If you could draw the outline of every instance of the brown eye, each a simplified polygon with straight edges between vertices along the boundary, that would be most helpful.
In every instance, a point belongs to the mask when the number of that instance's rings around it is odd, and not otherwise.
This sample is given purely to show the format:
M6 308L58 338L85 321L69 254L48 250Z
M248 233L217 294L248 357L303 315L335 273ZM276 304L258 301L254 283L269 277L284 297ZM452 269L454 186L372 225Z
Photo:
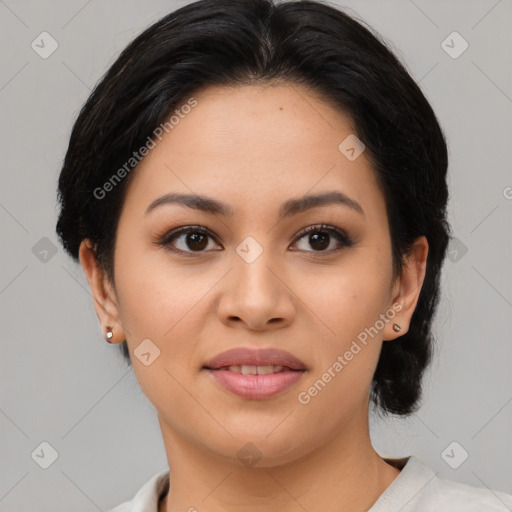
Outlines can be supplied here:
M316 232L318 233L313 233L309 235L309 242L314 249L319 250L325 250L329 246L330 238L331 238L329 234L325 232L320 233Z
M208 244L208 235L196 232L192 232L185 235L185 245L189 248L193 250L201 250L205 249Z
M165 235L157 244L171 251L190 256L197 255L215 250L216 238L208 229L202 226L183 226ZM319 226L311 226L303 230L296 240L305 240L305 244L314 250L311 250L306 247L297 249L306 252L331 254L344 248L352 246L354 243L345 232L332 226L324 225ZM213 247L210 247L210 241L214 242ZM296 241L294 245L298 245Z
M198 226L189 226L187 227L183 227L166 234L159 243L159 245L164 246L170 250L182 253L198 253L205 252L208 247L210 240L215 238L206 229Z
M306 248L298 250L304 250L308 252L322 252L331 253L345 247L349 247L353 245L353 241L342 231L337 228L324 225L319 226L311 226L302 231L297 240L306 239L306 245L308 245L315 250L310 251ZM326 251L333 241L338 243L338 247Z

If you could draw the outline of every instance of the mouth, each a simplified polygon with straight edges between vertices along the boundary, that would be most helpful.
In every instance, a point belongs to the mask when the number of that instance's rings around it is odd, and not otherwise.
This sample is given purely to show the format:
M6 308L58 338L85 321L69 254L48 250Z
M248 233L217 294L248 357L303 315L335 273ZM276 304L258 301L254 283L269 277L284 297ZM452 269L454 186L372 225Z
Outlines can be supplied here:
M246 375L266 375L283 372L284 371L301 371L299 370L294 370L285 366L275 365L231 365L215 369L221 371L229 371L235 373ZM214 368L208 368L213 370Z
M299 359L287 352L275 349L255 349L242 347L227 351L215 357L204 365L203 369L209 373L216 384L220 384L222 389L245 399L254 400L268 399L282 393L297 384L307 370L305 364Z
M237 373L252 374L276 373L283 369L304 371L307 370L306 365L299 359L292 354L282 350L269 348L265 349L256 349L248 347L239 347L223 352L205 363L204 368L214 370L228 369Z

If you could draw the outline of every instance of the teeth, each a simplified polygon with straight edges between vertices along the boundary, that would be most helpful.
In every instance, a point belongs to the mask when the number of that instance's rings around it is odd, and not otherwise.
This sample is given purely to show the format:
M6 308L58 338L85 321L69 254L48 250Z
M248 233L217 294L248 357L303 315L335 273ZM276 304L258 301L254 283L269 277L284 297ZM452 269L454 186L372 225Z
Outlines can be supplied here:
M241 373L244 375L256 375L257 373L257 366L253 366L243 365L241 367Z
M270 365L268 366L258 366L257 369L257 373L261 375L271 374L276 372L276 370L274 370L274 366ZM275 367L278 368L280 367Z
M283 367L278 365L254 366L255 365L234 365L228 367L228 371L239 373L246 375L265 375L280 372L282 371Z

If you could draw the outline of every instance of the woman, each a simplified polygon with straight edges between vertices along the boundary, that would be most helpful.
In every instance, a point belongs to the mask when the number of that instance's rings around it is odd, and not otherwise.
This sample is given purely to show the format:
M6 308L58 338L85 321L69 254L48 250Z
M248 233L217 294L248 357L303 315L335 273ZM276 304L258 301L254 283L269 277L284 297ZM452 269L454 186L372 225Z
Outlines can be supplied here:
M170 470L158 473L114 512L272 510L416 511L509 510L512 496L438 478L429 466L413 455L398 460L381 457L371 445L367 420L370 401L384 413L406 416L417 410L421 397L421 379L432 353L431 324L440 298L439 277L451 232L447 220L447 148L441 128L427 100L395 56L367 28L333 7L314 1L273 3L269 0L204 0L184 6L151 26L124 50L88 99L75 124L59 181L60 216L56 230L67 252L83 265L106 340L119 346L158 415Z

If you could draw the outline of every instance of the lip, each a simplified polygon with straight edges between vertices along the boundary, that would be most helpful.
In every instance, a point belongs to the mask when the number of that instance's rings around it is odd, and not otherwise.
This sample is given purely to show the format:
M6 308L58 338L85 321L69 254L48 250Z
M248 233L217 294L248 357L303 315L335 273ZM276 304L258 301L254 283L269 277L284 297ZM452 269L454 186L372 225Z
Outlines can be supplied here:
M305 364L299 359L288 352L277 349L258 349L239 347L224 352L216 356L205 364L204 367L211 370L218 370L224 367L243 365L259 366L274 365L282 366L292 370L307 370Z
M303 362L288 352L275 349L254 349L241 347L221 353L206 363L203 369L207 371L223 388L236 395L249 400L261 400L273 397L283 392L296 384L303 376L307 369ZM228 370L229 366L283 366L282 370L278 372L269 374L244 375L244 374Z

